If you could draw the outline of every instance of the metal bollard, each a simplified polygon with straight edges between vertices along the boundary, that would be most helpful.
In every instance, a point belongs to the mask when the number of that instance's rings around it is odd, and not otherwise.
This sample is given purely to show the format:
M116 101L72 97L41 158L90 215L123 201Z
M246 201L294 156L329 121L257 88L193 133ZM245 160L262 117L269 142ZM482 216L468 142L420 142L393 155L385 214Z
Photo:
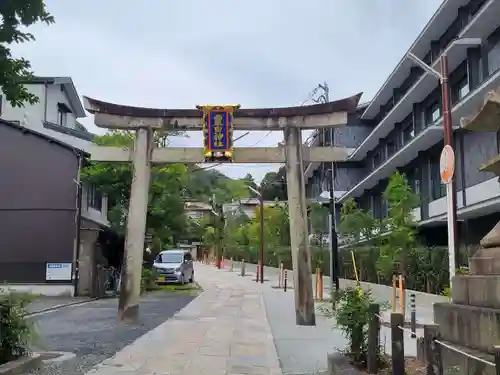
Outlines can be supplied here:
M241 271L240 276L243 277L245 276L245 263L244 259L242 259L241 264Z
M231 257L230 260L229 272L233 272L233 257Z
M283 286L284 286L283 288L285 293L287 290L287 270L284 270L284 279Z
M411 319L411 338L416 338L416 298L415 293L411 293L410 295L410 299Z
M261 281L259 280L260 270L261 265L260 264L260 260L257 265L256 279L254 280L257 282Z
M279 284L280 289L283 285L284 277L284 265L282 261L280 264L280 268L279 283Z

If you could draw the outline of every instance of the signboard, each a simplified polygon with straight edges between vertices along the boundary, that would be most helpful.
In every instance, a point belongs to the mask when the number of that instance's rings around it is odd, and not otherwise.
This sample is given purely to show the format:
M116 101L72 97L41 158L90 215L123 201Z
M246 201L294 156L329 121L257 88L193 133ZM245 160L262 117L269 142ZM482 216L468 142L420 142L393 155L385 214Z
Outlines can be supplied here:
M72 281L72 263L46 263L46 281Z
M445 145L441 153L440 160L440 173L441 181L445 184L451 183L455 170L455 155L453 149L450 145Z
M238 105L200 105L196 107L202 111L202 116L204 140L204 152L205 162L231 162L233 157L233 129L232 124L233 116L233 112L241 106Z

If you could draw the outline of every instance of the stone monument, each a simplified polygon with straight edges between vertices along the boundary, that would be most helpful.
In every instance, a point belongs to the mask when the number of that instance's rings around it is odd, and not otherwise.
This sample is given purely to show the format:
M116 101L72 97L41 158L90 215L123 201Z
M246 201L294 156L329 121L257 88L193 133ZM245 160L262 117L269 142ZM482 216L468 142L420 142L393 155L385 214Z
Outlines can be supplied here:
M453 280L451 303L434 303L434 322L439 325L440 340L475 356L494 363L493 350L495 345L500 345L500 222L480 241L481 247L469 260L470 268L470 275L456 275ZM479 111L473 117L461 119L461 128L471 131L483 131L495 133L500 130L500 88L487 94ZM475 374L495 374L495 368L476 359L471 358L443 346L442 353L445 373ZM480 167L481 171L492 172L500 177L500 154Z

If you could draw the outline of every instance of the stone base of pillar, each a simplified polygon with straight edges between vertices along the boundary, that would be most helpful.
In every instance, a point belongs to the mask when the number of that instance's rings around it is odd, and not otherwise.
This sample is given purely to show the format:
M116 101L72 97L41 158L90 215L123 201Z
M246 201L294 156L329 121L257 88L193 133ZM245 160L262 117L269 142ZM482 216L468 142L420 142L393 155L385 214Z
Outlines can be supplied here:
M499 343L495 339L500 336L500 222L481 240L482 247L470 260L470 275L456 275L452 281L452 303L434 303L434 322L439 325L441 340L478 357L494 362L493 347ZM458 367L461 373L478 373L477 366L482 364L463 355L459 355L454 351L443 348L442 356L444 368Z

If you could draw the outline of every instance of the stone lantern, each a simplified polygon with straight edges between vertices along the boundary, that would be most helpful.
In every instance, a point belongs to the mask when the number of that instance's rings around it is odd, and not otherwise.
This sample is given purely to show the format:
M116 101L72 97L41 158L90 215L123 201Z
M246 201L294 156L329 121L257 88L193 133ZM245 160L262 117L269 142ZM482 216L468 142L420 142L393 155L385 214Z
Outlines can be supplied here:
M491 230L480 242L481 248L469 259L470 269L470 275L456 275L452 282L452 294L451 303L434 303L434 321L439 327L440 339L473 355L493 362L494 346L500 345L500 221ZM497 133L500 129L500 88L487 94L479 111L471 117L461 119L461 127L466 130ZM443 357L444 368L455 366L462 374L495 374L495 368L443 347ZM491 172L500 177L500 154L480 166L480 171Z

